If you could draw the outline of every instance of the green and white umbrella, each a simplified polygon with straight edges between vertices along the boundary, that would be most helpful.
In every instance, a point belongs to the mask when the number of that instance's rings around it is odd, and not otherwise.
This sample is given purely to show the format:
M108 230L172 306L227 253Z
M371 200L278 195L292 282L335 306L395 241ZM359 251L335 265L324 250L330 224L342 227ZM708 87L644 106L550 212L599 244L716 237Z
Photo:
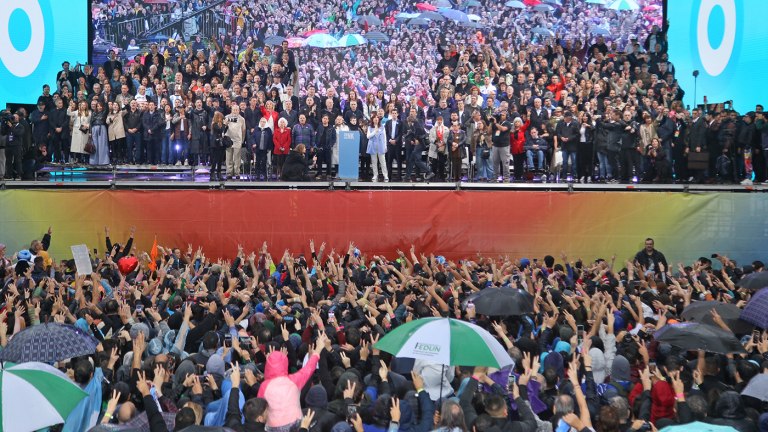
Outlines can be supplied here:
M63 373L47 364L36 362L28 362L16 365L6 362L0 373L0 432L27 432L58 424L63 423L70 413L87 394L73 382Z
M391 353L396 357L424 360L432 363L453 366L486 366L500 368L510 365L513 361L504 348L488 331L472 323L449 318L422 318L399 326L385 336L374 346L378 349Z

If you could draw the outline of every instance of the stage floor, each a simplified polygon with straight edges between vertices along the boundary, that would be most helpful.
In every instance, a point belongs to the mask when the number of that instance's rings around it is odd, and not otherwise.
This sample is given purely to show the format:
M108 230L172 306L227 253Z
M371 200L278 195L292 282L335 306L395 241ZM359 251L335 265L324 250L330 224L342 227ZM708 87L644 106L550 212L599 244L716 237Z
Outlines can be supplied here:
M532 176L530 181L505 183L491 182L441 182L437 181L395 182L376 182L341 179L305 182L287 182L275 180L260 181L253 176L245 174L238 179L210 182L208 167L193 168L188 166L125 165L100 167L69 165L49 165L39 171L35 181L18 181L0 180L0 189L257 189L360 190L480 190L512 191L517 190L560 191L620 191L673 192L768 192L768 185L712 184L698 184L688 183L672 184L616 183L542 182L540 176Z

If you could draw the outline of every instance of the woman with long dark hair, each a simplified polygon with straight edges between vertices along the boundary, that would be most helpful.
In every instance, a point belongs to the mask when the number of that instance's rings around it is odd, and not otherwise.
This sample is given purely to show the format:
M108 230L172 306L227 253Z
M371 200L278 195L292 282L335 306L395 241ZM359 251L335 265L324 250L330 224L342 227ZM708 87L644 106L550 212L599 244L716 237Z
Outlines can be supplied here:
M108 113L103 104L100 100L94 100L92 104L93 109L93 113L91 117L90 127L92 143L96 151L90 155L89 163L92 165L109 165L110 161L109 155L108 134L106 119Z
M229 128L224 122L224 115L218 111L213 115L213 121L211 126L213 137L210 148L211 154L211 158L210 181L221 181L222 179L221 173L222 163L224 159L225 147L223 141L223 137Z

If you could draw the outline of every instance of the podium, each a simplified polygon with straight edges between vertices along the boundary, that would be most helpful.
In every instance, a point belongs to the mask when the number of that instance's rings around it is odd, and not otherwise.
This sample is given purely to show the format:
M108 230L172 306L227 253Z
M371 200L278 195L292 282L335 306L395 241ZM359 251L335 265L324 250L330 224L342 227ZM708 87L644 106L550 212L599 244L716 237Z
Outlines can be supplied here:
M338 177L343 180L358 181L360 148L360 135L359 131L341 131L339 142L339 160Z

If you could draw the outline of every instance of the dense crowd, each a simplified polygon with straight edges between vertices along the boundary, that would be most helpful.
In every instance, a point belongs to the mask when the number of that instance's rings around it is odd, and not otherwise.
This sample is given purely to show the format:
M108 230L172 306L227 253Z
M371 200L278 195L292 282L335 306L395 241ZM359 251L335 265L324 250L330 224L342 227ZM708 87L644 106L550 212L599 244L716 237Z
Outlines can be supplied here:
M655 334L678 321L689 306L710 301L743 309L754 293L738 286L746 274L765 271L761 261L742 266L727 257L701 258L690 265L672 264L648 238L643 249L626 260L575 260L568 257L493 257L480 255L456 261L415 249L371 257L352 243L338 251L324 243L272 255L266 243L252 253L239 246L224 258L208 257L202 247L157 247L156 255L139 250L133 242L133 229L126 244L115 243L106 227L106 248L92 256L92 274L76 274L76 263L51 256L52 230L9 259L5 245L0 245L0 277L4 304L0 321L0 344L5 348L19 331L47 322L71 323L100 341L95 353L55 364L89 393L85 411L70 414L64 430L88 430L98 421L107 430L120 430L142 421L152 431L181 430L190 425L222 426L245 431L557 431L645 431L698 421L746 432L768 431L767 399L743 390L768 372L768 332L729 329L733 322L712 312L711 325L742 336L743 354L690 351L656 340ZM430 316L470 321L492 333L512 357L514 365L500 369L408 361L377 349L377 341L399 326ZM479 295L496 290L518 291L531 299L533 309L509 316L489 316L478 313Z
M641 1L639 11L621 11L579 0L546 3L528 0L522 10L487 0L453 5L478 21L447 19L408 18L430 6L413 2L335 2L226 2L216 7L231 25L227 32L151 43L147 52L123 59L111 50L109 60L99 67L64 64L53 88L45 86L36 111L18 110L4 126L6 178L28 177L45 162L76 162L95 165L122 164L166 164L206 166L213 180L239 177L247 170L250 178L296 180L336 176L340 131L360 131L360 178L364 180L516 181L647 182L749 182L766 180L765 151L768 147L768 126L761 107L742 115L716 104L690 109L682 104L684 91L677 86L674 65L667 56L666 36L658 1ZM113 24L125 19L198 10L209 4L201 1L158 5L114 1L95 5L97 19ZM290 40L276 47L264 43L265 38L306 36L309 32L333 35L380 33L383 37L353 48L290 48ZM139 29L115 42L123 49L141 34Z

